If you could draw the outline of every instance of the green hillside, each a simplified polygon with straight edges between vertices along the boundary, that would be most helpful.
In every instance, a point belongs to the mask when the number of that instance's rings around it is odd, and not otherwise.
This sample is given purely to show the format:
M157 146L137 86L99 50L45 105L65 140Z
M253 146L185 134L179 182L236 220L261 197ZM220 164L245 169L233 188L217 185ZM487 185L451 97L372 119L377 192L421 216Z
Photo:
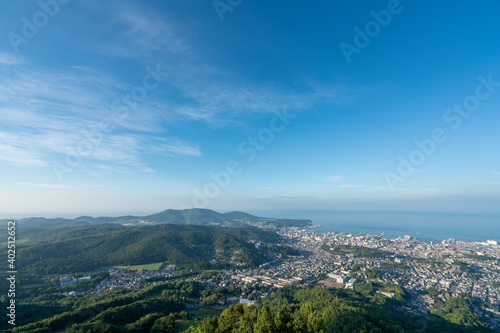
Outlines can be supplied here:
M459 324L431 314L416 314L408 313L399 301L389 299L381 295L374 295L366 296L351 290L317 288L309 289L302 289L291 287L286 287L267 297L262 300L262 306L245 306L241 304L224 310L219 317L205 319L199 327L193 327L185 332L198 333L262 332L296 333L365 332L376 333L389 332L393 333L414 332L493 332L484 323L464 322ZM468 311L474 316L473 310L466 309L461 311Z
M276 234L260 230L247 230L236 228L220 228L197 226L184 226L164 224L155 226L137 227L78 227L62 229L39 241L19 248L17 259L21 269L28 273L35 274L60 274L89 271L105 266L118 265L135 265L162 262L188 267L203 268L211 267L210 261L215 259L219 266L230 264L241 264L247 266L253 266L261 264L266 259L265 254L256 249L254 245L247 242L248 240L259 241L275 241L279 239Z
M169 209L162 212L156 214L150 215L143 217L144 220L154 222L165 223L182 224L207 225L214 224L223 225L231 224L231 220L227 218L222 214L208 209L195 209L177 210Z
M247 223L254 224L259 224L265 227L304 227L309 226L313 223L309 220L305 219L283 219L271 218L259 217L243 212L238 211L234 211L223 214L225 218L229 219L235 222Z

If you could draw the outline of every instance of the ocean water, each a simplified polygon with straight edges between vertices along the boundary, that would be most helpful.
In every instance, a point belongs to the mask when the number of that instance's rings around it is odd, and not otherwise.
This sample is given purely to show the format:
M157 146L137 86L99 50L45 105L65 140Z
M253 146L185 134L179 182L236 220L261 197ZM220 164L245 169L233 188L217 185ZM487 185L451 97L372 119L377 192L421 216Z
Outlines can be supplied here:
M394 238L408 235L426 242L440 242L445 239L451 238L468 241L484 241L488 239L500 241L500 214L456 213L410 212L364 211L298 210L269 210L265 211L248 211L252 214L266 217L308 219L321 226L316 229L319 233L334 231L339 233L366 234L379 234L384 233L385 238Z

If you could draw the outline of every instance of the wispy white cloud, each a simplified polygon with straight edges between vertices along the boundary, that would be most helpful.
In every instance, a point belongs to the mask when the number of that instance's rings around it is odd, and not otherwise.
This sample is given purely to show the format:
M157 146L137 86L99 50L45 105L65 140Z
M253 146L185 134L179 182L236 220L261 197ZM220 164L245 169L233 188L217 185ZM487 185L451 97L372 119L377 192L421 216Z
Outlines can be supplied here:
M43 159L43 155L37 151L28 151L23 144L15 145L10 144L0 143L0 160L5 162L11 165L20 166L45 166L47 162ZM0 137L9 136L5 133L0 133Z
M232 71L213 64L207 64L206 53L189 35L184 26L172 19L151 11L143 6L132 4L122 4L120 1L118 9L110 12L107 4L89 4L94 10L106 14L108 29L116 31L115 36L122 36L112 40L103 40L101 45L93 45L92 49L119 57L149 58L153 53L162 59L166 70L170 75L161 86L164 94L176 96L160 102L157 112L167 119L181 119L189 121L200 121L216 127L238 124L242 117L268 113L280 110L285 106L291 109L306 109L312 107L318 100L325 99L336 101L342 88L338 86L322 85L311 81L303 82L306 88L298 92L292 92L287 89L269 85L252 84Z
M34 183L16 183L16 185L22 186L35 187L52 188L65 189L70 188L70 186L61 184L52 184Z
M307 196L303 196L285 195L281 195L279 196L256 196L256 198L270 198L287 201L293 201L306 199L311 198Z
M368 186L358 185L342 185L339 187L344 188L368 188Z
M239 80L230 73L212 68L208 68L203 66L195 67L191 63L183 66L173 66L169 67L170 76L167 84L180 94L181 104L171 100L167 108L174 114L190 120L201 121L211 125L220 126L233 125L244 118L262 114L267 114L281 110L285 107L294 112L311 108L319 101L326 98L333 99L339 94L341 87L334 87L327 89L316 89L316 87L301 92L291 91L281 87L261 85L257 85Z
M494 171L490 172L493 174L491 175L500 176L500 172Z
M0 52L0 65L13 65L18 64L23 62L22 58L19 57L15 55L8 53L4 53Z
M48 71L25 65L0 69L0 117L2 124L0 131L0 161L19 166L47 166L56 159L63 159L68 154L77 154L86 159L112 162L135 167L143 167L142 154L152 152L164 152L171 156L185 155L192 156L200 156L201 152L198 146L166 134L162 124L165 122L147 102L139 105L125 117L116 114L111 107L114 99L118 98L127 86L115 78L91 69L79 67ZM103 129L102 123L113 126L109 129Z
M392 192L396 191L401 192L405 191L407 189L399 188L393 188L385 186L370 186L362 185L346 184L348 185L343 185L339 186L340 188L359 189L365 191L388 191Z
M104 185L96 184L89 184L85 185L73 186L62 184L41 183L30 183L24 182L22 183L16 183L14 184L18 186L29 187L39 187L44 188L65 189L86 188L99 188L104 187Z
M327 181L336 182L341 182L346 181L345 177L343 176L331 176L326 178Z
M12 55L0 53L0 63L8 66L0 66L0 162L23 166L48 166L55 160L64 160L65 156L75 154L75 150L86 148L82 158L94 162L113 163L112 168L130 167L146 172L154 172L144 162L144 154L161 154L167 156L202 156L200 145L190 142L189 138L172 135L167 131L168 126L185 122L201 122L215 127L239 124L243 124L248 117L277 111L286 106L293 110L310 108L322 98L335 99L338 94L338 87L319 86L311 82L305 83L308 89L297 92L278 87L253 84L230 71L207 63L202 51L196 48L184 32L156 13L149 12L142 5L121 4L109 13L109 5L93 3L86 5L107 14L109 29L115 32L113 40L98 40L104 45L92 45L93 51L105 49L108 55L140 58L138 63L146 62L150 65L159 59L165 60L164 71L169 73L158 91L148 93L147 102L139 103L125 118L118 115L110 108L114 101L133 87L133 83L125 82L115 76L91 67L79 66L64 68L38 68ZM111 129L101 130L100 126L103 122L112 125ZM89 137L94 137L89 148Z
M85 44L94 52L115 57L142 58L153 53L159 52L163 54L167 53L171 55L180 54L186 55L189 51L189 48L185 41L173 27L172 22L174 18L169 18L162 16L147 7L137 3L116 1L98 2L86 2L83 4L86 8L94 13L94 16L102 16L103 18L99 23L98 27L92 27L95 29L102 29L113 32L114 40L94 38Z
M149 153L162 154L173 156L183 155L188 156L200 156L202 154L198 145L190 143L178 138L172 138L168 139L164 138L154 138L150 143L148 150Z

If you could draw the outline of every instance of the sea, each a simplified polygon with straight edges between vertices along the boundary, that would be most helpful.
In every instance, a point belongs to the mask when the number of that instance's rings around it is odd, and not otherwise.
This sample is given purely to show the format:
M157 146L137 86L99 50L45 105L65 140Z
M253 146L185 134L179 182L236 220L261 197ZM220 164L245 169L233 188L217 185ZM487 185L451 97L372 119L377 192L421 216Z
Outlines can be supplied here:
M342 233L379 235L383 233L385 238L390 239L407 235L425 242L439 242L451 238L466 241L478 241L495 240L500 242L500 214L487 213L454 213L381 211L354 211L332 210L267 210L263 211L247 211L257 216L281 218L302 219L308 219L318 226L314 228L318 233L333 232Z

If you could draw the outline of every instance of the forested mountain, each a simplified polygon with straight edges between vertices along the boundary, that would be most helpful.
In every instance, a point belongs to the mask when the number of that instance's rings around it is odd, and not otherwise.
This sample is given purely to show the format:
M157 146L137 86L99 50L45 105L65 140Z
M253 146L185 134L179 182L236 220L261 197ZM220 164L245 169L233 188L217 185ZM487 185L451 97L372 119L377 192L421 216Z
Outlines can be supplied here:
M153 224L162 224L164 223L186 225L206 225L229 226L238 226L249 225L263 227L302 227L311 225L311 220L281 219L258 217L246 213L240 212L219 213L208 209L199 209L195 208L191 209L178 210L170 209L155 214L144 216L97 217L83 216L74 219L54 218L32 217L19 220L18 222L20 227L41 228L52 228L64 226L86 226L106 224L119 224L129 226L135 226ZM7 219L0 222L6 223Z
M48 236L36 242L27 244L18 248L18 257L19 269L32 274L52 274L90 271L104 266L119 265L132 265L162 262L196 268L211 268L216 259L216 268L229 264L236 264L244 266L254 266L263 263L266 258L265 254L248 241L256 241L273 242L279 240L279 236L273 232L256 229L244 228L230 228L163 224L161 225L128 228L112 226L77 227L65 228L54 231Z
M286 287L263 299L262 304L248 306L241 304L229 307L217 316L205 317L202 323L191 319L202 314L203 308L183 312L186 304L195 304L202 300L205 294L223 297L230 289L204 290L199 282L178 280L145 288L138 292L123 290L115 290L83 297L65 298L59 295L51 294L33 298L19 307L19 326L7 332L45 332L62 331L79 333L88 332L149 332L153 333L166 332L182 332L187 322L192 323L185 333L230 333L234 332L257 333L328 333L343 332L350 333L455 332L493 332L488 328L468 320L475 314L467 307L459 307L450 312L453 320L446 319L436 315L423 313L417 314L408 313L401 301L392 300L380 295L367 295L351 290L323 288L308 288ZM6 323L0 323L0 328L7 328Z
M224 310L220 316L203 320L202 326L190 328L187 332L196 333L264 332L295 333L365 332L376 333L389 332L393 333L410 332L493 332L483 323L473 321L475 313L468 307L462 307L450 312L450 319L428 314L413 314L407 312L400 301L389 299L381 295L364 295L351 290L315 288L311 289L302 289L291 287L286 287L267 297L262 300L263 307L247 306L241 304Z

